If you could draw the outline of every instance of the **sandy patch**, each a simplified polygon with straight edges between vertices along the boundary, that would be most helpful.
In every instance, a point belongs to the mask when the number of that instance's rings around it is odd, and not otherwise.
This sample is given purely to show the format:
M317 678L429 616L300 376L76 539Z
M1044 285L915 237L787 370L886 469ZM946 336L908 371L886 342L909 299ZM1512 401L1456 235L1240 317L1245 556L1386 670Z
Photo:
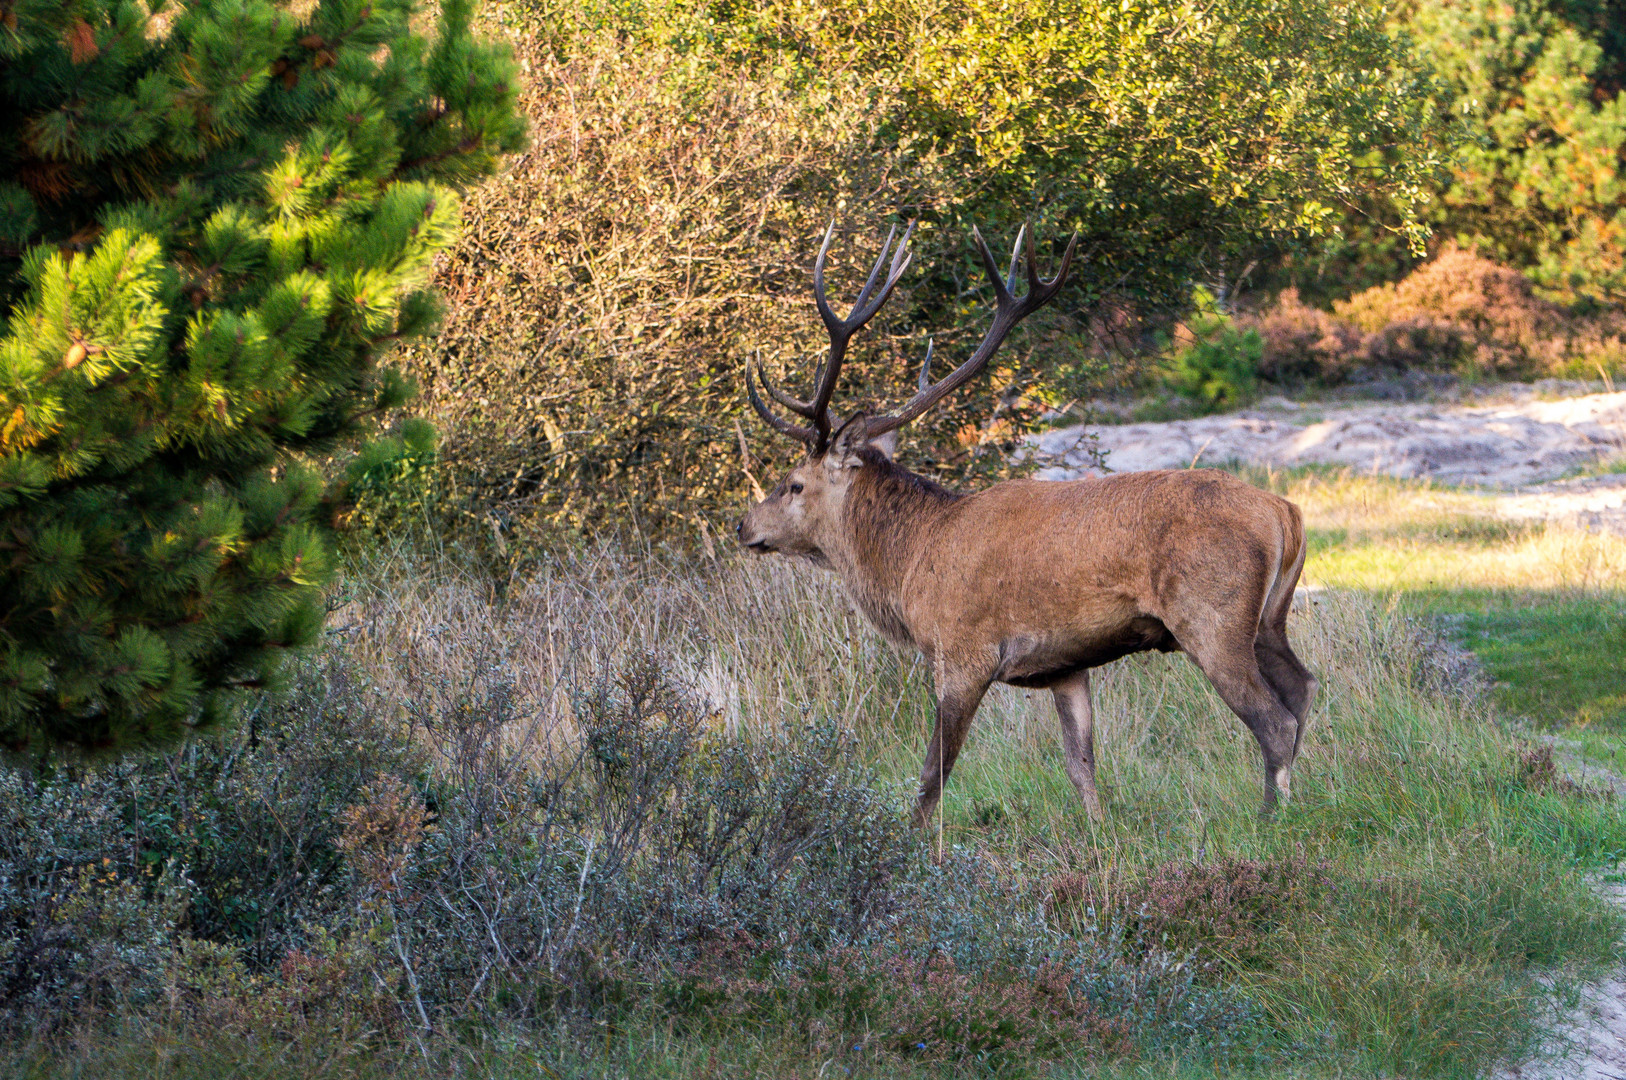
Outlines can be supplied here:
M1493 511L1512 519L1570 520L1585 526L1626 532L1626 473L1557 480L1561 475L1626 458L1626 391L1552 400L1526 400L1487 405L1394 404L1302 405L1274 397L1244 412L1183 421L1073 427L1046 432L1029 440L1034 453L1045 463L1036 475L1045 479L1069 479L1093 473L1081 436L1096 435L1109 467L1118 472L1234 462L1275 468L1317 464L1344 466L1360 472L1494 490Z
M1558 1023L1552 1035L1553 1056L1538 1062L1507 1066L1494 1074L1494 1080L1626 1080L1626 976L1620 976L1585 988L1580 1006ZM1598 890L1617 906L1626 908L1626 885L1615 883L1599 883Z

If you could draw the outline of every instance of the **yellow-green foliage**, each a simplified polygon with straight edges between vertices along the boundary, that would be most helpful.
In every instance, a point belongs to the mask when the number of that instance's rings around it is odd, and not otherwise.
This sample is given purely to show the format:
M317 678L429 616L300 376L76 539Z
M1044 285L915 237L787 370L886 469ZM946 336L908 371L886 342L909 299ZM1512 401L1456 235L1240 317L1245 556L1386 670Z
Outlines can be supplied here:
M1429 195L1424 216L1439 237L1473 248L1530 277L1550 298L1569 303L1619 305L1626 297L1626 261L1621 258L1626 232L1626 99L1619 94L1626 65L1626 40L1619 5L1609 0L1412 0L1394 6L1394 17L1441 79L1440 106L1471 132ZM1419 255L1396 242L1390 228L1400 217L1380 200L1346 216L1340 239L1293 267L1285 277L1319 304L1403 276Z
M1364 5L1335 0L1043 4L1002 0L885 0L877 4L784 2L759 6L543 0L510 8L535 146L521 164L470 200L471 230L438 274L454 306L443 335L408 358L427 390L424 411L444 426L460 499L502 503L502 517L572 528L628 521L649 532L721 523L749 488L740 439L742 363L754 350L794 380L805 379L825 342L807 290L818 235L832 216L842 223L831 275L834 296L849 292L885 221L919 216L916 269L851 361L836 407L884 403L908 386L929 333L943 360L961 355L985 324L980 271L964 238L973 220L1005 240L1029 217L1047 245L1081 229L1085 255L1062 302L1009 344L1001 366L921 429L910 460L949 479L1004 469L1001 455L976 453L1036 414L1035 374L1059 374L1087 363L1098 302L1108 297L1142 317L1188 302L1190 278L1266 238L1310 237L1329 226L1337 205L1372 186L1406 203L1437 160L1424 79ZM1408 147L1396 166L1373 170L1370 156L1383 144ZM750 456L764 453L746 420Z

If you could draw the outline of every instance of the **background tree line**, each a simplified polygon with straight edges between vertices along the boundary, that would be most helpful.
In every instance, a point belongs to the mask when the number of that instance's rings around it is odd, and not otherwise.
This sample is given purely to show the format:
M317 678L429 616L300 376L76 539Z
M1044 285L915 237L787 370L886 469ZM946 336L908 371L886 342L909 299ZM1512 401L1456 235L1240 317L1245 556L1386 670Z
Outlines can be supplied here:
M510 554L528 538L631 522L643 534L699 536L720 526L781 448L753 434L738 380L746 356L758 352L794 383L821 347L807 286L818 230L836 216L850 281L883 220L919 216L923 223L907 291L863 345L840 399L875 404L901 393L929 335L948 358L979 332L978 272L963 238L971 222L1008 238L1028 218L1049 238L1080 228L1089 258L1062 303L1009 345L988 377L921 426L903 452L950 483L1002 474L1017 435L1047 412L1126 381L1173 391L1181 409L1234 405L1259 379L1326 384L1419 366L1491 377L1597 373L1621 367L1622 37L1608 5L1520 3L1117 5L950 2L744 5L581 4L518 5L505 15L531 70L526 102L537 142L512 175L477 195L475 223L439 271L458 301L440 338L412 349L407 362L426 390L417 407L443 427L446 471L422 475L409 506L455 507L475 536ZM1218 299L1221 317L1175 325L1194 305L1194 283ZM1465 251L1398 293L1392 288L1444 247Z

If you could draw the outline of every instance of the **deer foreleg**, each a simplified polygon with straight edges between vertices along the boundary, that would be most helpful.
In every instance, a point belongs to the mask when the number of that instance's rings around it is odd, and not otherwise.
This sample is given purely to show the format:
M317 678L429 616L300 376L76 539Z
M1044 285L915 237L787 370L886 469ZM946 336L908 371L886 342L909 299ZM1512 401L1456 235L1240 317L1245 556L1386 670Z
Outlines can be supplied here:
M973 682L957 680L939 688L936 720L922 768L920 790L914 815L914 823L918 827L928 824L938 805L943 789L967 736L972 719L989 685L987 680Z

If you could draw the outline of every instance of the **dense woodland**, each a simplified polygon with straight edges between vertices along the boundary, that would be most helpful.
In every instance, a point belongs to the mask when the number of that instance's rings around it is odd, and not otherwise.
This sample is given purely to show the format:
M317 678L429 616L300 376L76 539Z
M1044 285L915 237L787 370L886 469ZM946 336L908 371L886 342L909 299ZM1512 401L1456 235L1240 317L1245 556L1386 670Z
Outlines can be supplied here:
M1611 375L1621 369L1625 108L1617 95L1621 33L1608 5L1419 3L1386 12L1363 6L926 3L712 7L648 4L516 8L506 17L527 72L532 148L470 202L471 225L437 275L456 305L435 342L410 348L405 362L424 388L416 408L442 426L460 497L519 536L627 522L657 536L722 526L748 490L749 458L782 452L752 435L743 460L734 422L753 432L740 381L746 358L758 353L795 386L823 346L808 286L818 234L835 217L853 284L889 220L921 218L915 270L858 355L840 399L873 406L903 397L929 336L947 357L980 334L985 317L969 225L1009 238L1025 219L1053 244L1079 229L1084 259L1066 295L1003 351L990 373L914 433L905 458L951 482L1003 474L1014 438L1053 410L1101 396L1165 399L1171 415L1237 404L1259 390L1330 386L1422 368L1482 379ZM1215 301L1235 322L1200 317Z

